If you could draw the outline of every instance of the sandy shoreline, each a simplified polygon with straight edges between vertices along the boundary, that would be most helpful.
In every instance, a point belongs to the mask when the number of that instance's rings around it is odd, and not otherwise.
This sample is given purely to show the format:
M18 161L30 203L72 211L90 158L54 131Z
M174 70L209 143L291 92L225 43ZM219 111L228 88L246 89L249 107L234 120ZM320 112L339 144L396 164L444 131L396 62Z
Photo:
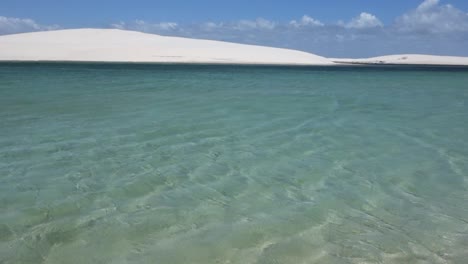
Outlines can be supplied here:
M185 66L228 66L275 67L306 67L345 68L349 67L372 68L390 68L394 67L409 68L468 68L468 65L463 64L411 64L383 63L344 62L337 62L332 64L326 65L302 64L295 64L291 63L287 64L275 63L221 63L199 62L149 62L127 61L83 61L61 60L0 60L0 64L45 64L52 65L56 64L83 65L137 65L146 66L157 65L178 66L176 65Z
M0 36L0 62L35 62L112 63L167 64L244 65L301 66L460 66L468 66L468 57L442 56L415 54L392 55L361 59L341 58L327 58L310 53L294 50L217 41L163 36L138 32L113 29L74 29L66 30L35 32Z
M415 65L438 66L468 66L468 57L444 56L429 55L417 54L402 54L400 55L394 55L382 56L370 58L359 59L339 58L330 58L331 61L341 64L360 65L406 65L410 66Z
M336 69L344 68L367 68L372 69L399 68L406 69L404 68L415 69L435 68L442 69L446 68L449 69L468 69L468 65L433 64L393 64L389 63L385 64L367 63L336 63L328 65L295 64L279 64L257 63L226 63L182 62L140 62L118 61L70 61L48 60L0 60L0 65L49 65L49 66L66 64L72 66L81 66L79 65L88 66L99 66L99 65L112 67L113 66L136 66L134 67L143 66L175 66L220 67L238 66L247 67L284 67L307 68L338 68Z

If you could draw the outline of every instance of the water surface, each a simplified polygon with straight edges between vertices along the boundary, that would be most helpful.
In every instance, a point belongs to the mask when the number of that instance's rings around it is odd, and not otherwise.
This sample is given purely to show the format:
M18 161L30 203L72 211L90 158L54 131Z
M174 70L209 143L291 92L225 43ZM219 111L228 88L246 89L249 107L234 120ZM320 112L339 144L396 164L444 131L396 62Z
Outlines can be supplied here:
M87 64L21 64L0 64L0 263L292 263L466 263L468 254L468 70L461 68L351 68L288 67Z

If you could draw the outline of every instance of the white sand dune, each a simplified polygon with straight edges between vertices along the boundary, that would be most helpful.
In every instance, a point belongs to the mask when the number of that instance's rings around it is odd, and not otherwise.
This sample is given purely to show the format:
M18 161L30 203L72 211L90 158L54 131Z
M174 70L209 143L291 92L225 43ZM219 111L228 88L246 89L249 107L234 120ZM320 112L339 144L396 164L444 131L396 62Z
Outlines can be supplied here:
M394 55L384 56L362 59L354 59L334 58L330 58L330 60L337 63L354 64L381 64L386 65L384 64L415 65L468 65L468 57L442 56L429 55L413 54L403 54L401 55Z
M73 29L17 34L0 36L0 61L70 61L83 62L87 61L98 62L142 62L165 63L198 63L221 64L266 64L289 65L328 65L361 64L371 65L382 64L433 65L468 65L468 57L439 56L411 54L384 56L364 59L326 58L305 52L293 50L260 46L239 44L226 42L163 36L138 32L113 29Z
M138 32L113 29L74 29L68 30L48 31L0 36L0 61L78 61L119 62L149 62L172 63L205 63L228 64L263 64L306 65L334 65L329 59L308 53L294 50L230 43L226 42L163 36Z

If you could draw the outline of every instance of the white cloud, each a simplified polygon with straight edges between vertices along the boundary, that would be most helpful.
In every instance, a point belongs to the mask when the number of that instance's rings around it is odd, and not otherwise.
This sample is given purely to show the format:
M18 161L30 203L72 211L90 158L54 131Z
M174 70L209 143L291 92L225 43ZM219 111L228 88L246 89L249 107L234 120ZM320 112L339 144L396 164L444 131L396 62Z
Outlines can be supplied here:
M340 56L363 57L394 53L427 53L445 55L461 55L468 56L468 14L450 5L442 5L439 0L420 0L421 4L397 19L393 24L385 25L373 14L363 12L356 17L349 21L327 24L307 15L295 20L284 22L280 22L263 18L235 21L211 21L198 23L180 24L170 22L154 23L140 20L115 23L112 27L166 35L227 41L249 44L263 45L303 50L326 56ZM425 32L431 34L421 34L416 32Z
M354 18L348 23L344 25L346 28L359 29L366 29L370 28L383 27L383 23L375 16L371 14L364 12L359 15L359 16Z
M110 27L112 28L119 29L123 30L126 29L127 24L126 23L121 21L121 22L111 24Z
M275 28L276 27L276 23L265 19L263 18L258 18L255 20L241 20L237 22L233 25L233 28L239 30L264 29L271 30Z
M318 20L306 15L305 15L298 21L294 20L290 21L290 25L297 28L305 26L319 27L324 26L324 24Z
M20 33L37 31L41 31L58 29L60 27L56 25L49 26L38 24L34 20L26 18L16 18L0 16L0 34L7 34Z
M202 30L208 31L212 31L223 27L225 25L222 23L206 22L204 23L202 23L201 26Z
M161 23L157 24L159 25L154 25L156 26L163 30L173 30L178 28L178 24L173 22L165 22Z
M145 28L149 30L166 31L174 30L177 29L178 25L177 23L173 22L168 22L152 23L148 23L142 20L136 20L135 23L138 27Z
M438 5L440 1L438 0L426 0L417 7L417 10L422 11L424 11L432 8Z
M163 33L167 32L176 31L179 29L179 25L177 23L173 22L168 22L152 23L141 20L135 20L135 21L128 23L123 22L115 23L110 25L111 28L123 29L140 31L144 32L157 33Z
M123 22L115 23L110 25L111 28L133 30L152 33L163 33L174 34L176 35L183 32L187 34L194 35L201 32L216 32L222 34L234 31L245 32L255 30L269 31L274 30L277 25L275 22L262 18L258 18L255 20L239 20L239 21L223 23L208 22L191 24L180 25L174 22L164 22L154 23L141 20L135 20L129 23Z
M425 0L414 10L405 14L397 19L395 25L398 31L407 32L436 33L444 33L453 32L468 31L468 14L448 4L446 5L441 5L438 0Z

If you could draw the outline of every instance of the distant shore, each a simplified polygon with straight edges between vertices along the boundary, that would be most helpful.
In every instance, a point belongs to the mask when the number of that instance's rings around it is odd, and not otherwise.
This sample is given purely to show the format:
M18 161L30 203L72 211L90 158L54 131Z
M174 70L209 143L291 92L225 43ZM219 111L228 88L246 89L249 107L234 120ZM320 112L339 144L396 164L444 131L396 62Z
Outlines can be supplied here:
M224 67L267 68L303 68L331 70L332 69L340 70L355 69L384 70L388 69L415 70L425 70L429 69L440 70L468 70L468 65L448 65L426 64L383 64L361 63L337 63L329 65L313 65L291 64L259 64L251 63L247 64L237 63L195 63L173 62L121 62L115 61L111 62L99 61L0 61L0 66L34 66L41 67L45 66L52 67L87 67L110 68L144 68L153 69L159 67L195 67L198 69L218 67Z
M369 58L361 59L330 58L331 61L335 63L361 65L418 65L441 66L468 66L468 57L444 56L429 55L419 54L402 54L400 55L392 55Z
M231 64L262 64L295 65L334 65L329 59L309 53L293 50L232 43L227 42L162 36L132 31L127 31L112 29L77 29L71 30L48 31L0 36L0 61L59 61L92 62L174 63Z
M69 30L47 31L0 36L0 62L29 62L116 63L136 63L179 64L236 65L309 66L342 66L346 65L365 66L468 66L468 57L442 56L414 54L393 55L361 59L339 58L327 58L310 53L295 50L233 43L218 41L163 36L138 32L112 29L75 29Z

